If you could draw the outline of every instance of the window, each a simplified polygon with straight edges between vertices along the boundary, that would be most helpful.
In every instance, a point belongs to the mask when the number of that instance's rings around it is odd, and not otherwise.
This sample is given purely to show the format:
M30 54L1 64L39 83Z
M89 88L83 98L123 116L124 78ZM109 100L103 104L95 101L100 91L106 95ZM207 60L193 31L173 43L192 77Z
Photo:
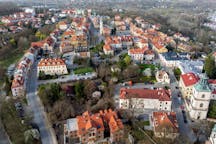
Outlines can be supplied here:
M203 103L202 104L201 102L200 107L203 107Z
M205 94L204 95L203 93L202 98L205 98Z

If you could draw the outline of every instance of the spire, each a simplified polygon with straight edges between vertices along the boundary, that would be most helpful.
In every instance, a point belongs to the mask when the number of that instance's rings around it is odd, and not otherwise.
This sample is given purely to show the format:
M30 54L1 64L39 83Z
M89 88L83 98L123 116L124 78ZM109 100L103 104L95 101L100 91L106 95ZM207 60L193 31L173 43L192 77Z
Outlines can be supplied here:
M201 74L200 77L200 81L194 86L197 91L202 91L211 92L208 81L208 76L207 78L206 74Z

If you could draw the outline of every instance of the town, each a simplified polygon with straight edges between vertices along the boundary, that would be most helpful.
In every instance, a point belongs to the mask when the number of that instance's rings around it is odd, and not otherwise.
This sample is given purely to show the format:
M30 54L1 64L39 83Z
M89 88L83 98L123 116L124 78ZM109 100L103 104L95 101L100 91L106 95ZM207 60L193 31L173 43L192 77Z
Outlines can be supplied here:
M211 51L210 53L198 52L195 45L191 45L193 40L188 36L178 31L173 32L172 34L163 32L161 24L148 22L141 16L129 16L117 11L114 16L98 14L94 9L69 8L55 9L49 9L45 12L35 10L35 8L26 7L20 11L1 17L0 32L5 35L17 35L18 43L15 38L1 39L0 47L20 45L24 48L24 53L20 53L17 61L8 65L1 100L1 120L0 127L5 130L0 132L0 143L6 143L1 139L1 132L9 143L78 144L109 144L113 143L120 144L179 144L186 143L191 144L198 143L212 144L216 143L216 66L216 51ZM34 29L34 34L29 41L20 35L26 32L28 28ZM7 57L13 57L12 53L8 51ZM203 23L203 26L210 27L209 24Z

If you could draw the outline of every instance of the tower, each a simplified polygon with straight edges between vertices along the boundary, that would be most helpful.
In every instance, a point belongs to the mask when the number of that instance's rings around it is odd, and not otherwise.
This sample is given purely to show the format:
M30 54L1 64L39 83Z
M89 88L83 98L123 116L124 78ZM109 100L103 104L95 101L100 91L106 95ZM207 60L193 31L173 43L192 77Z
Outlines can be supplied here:
M104 34L103 33L103 20L101 16L100 18L100 35Z
M196 84L193 86L192 95L189 102L189 106L188 108L190 117L193 119L206 119L208 110L211 97L211 91L208 83L208 79L206 75L204 75L204 74L200 76L200 81Z

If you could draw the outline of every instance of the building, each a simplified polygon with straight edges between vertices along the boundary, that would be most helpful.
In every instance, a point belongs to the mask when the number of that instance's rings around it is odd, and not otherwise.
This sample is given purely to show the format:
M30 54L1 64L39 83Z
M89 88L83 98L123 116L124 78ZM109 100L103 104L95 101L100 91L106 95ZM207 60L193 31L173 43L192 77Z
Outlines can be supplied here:
M156 78L157 82L162 83L170 84L170 80L169 76L167 72L163 70L160 70L156 72Z
M134 49L129 49L128 52L129 57L130 56L133 61L137 62L141 62L142 63L144 59L144 54L147 49L148 48L132 48Z
M67 25L64 21L62 21L58 23L59 29L63 31L67 29L68 26Z
M103 48L104 54L107 55L114 55L114 51L112 47L110 45L106 44L103 46Z
M164 138L174 139L179 136L179 128L178 123L176 117L176 113L174 112L153 112L152 117L153 125L153 129L155 137Z
M150 61L154 60L155 56L154 52L151 50L146 50L144 53L144 60L149 61Z
M25 92L25 90L24 77L22 76L15 76L17 77L13 77L15 78L13 79L11 88L12 94L15 98L16 97L24 96Z
M193 93L193 86L199 81L199 77L193 73L185 73L187 74L183 74L180 76L179 87L182 94L183 98L190 98Z
M107 142L113 143L114 142L119 143L117 142L123 141L124 133L122 121L119 119L116 112L110 109L108 110L102 110L101 109L99 113L92 114L87 111L80 116L75 117L77 118L68 119L66 124L64 126L64 143L67 144L72 143L70 142L75 143L74 141L84 144L97 143L98 141L102 141L107 138ZM109 133L109 137L106 137L106 133Z
M211 89L212 93L211 99L214 100L216 100L216 80L212 79L209 79L208 81L210 89Z
M162 64L168 67L176 67L180 66L177 64L181 61L184 61L189 60L189 55L186 53L180 53L172 52L169 52L165 53L159 54L159 58L161 63Z
M189 113L189 114L192 119L202 119L200 120L206 119L209 106L209 105L211 98L211 90L208 83L207 77L205 75L201 75L200 80L200 81L193 86L192 95L188 102L187 100L186 103L188 109Z
M190 73L194 73L198 75L202 74L204 63L203 61L199 60L182 60L184 61L179 61L178 66L177 66L181 71L182 74Z
M209 139L211 143L212 144L216 144L216 123L213 128L210 136Z
M47 75L61 75L68 74L67 68L65 63L64 60L58 58L54 59L49 58L47 59L41 59L39 63L38 64L38 77L40 72L44 72Z
M160 88L152 90L153 89L132 89L122 88L120 89L120 93L119 100L120 98L119 107L122 109L127 109L144 111L147 110L158 110L171 111L171 107L172 103L171 98L171 91Z

